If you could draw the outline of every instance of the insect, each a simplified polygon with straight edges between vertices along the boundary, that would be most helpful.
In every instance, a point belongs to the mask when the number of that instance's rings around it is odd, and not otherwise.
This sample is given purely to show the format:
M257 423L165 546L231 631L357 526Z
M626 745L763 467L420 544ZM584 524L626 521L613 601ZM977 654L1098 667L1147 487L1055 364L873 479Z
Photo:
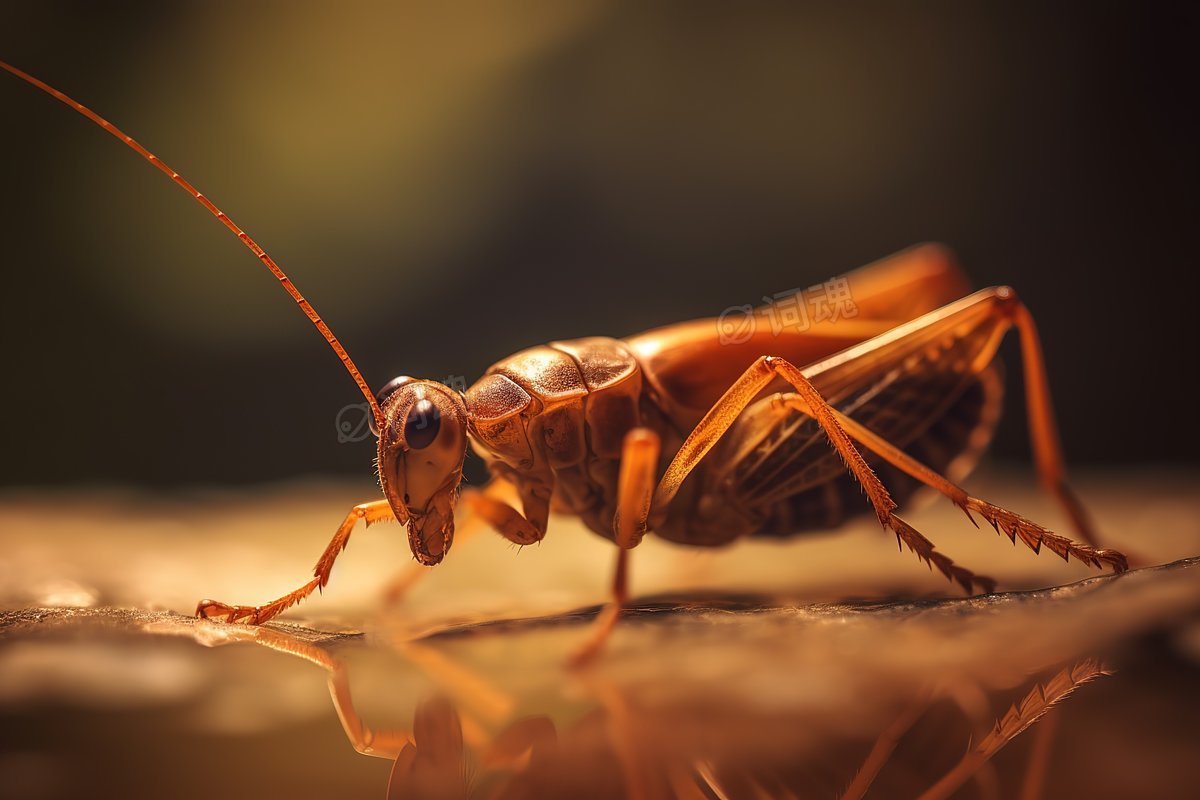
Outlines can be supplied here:
M4 69L71 107L125 143L185 190L237 236L275 276L336 353L370 406L382 497L351 508L316 565L311 580L276 600L259 606L201 600L195 614L232 622L264 623L325 585L356 524L393 520L405 525L413 555L421 565L436 566L452 547L458 501L514 544L530 545L543 539L551 510L573 514L616 545L612 596L574 660L585 661L600 650L626 602L629 555L647 532L686 545L714 547L745 537L787 537L812 528L826 529L868 509L908 549L969 592L993 589L994 581L955 563L895 511L920 485L931 487L961 508L972 522L979 516L1011 539L1098 567L1127 570L1125 555L1099 546L1086 513L1068 487L1034 318L1010 288L1000 286L968 294L966 278L943 249L919 246L852 273L844 279L855 310L854 318L824 319L802 330L761 326L735 338L723 335L720 319L696 320L621 339L593 337L533 347L496 363L466 391L403 375L374 392L333 333L269 255L205 196L132 138L63 93L1 61ZM1062 503L1081 541L1075 541L964 491L952 479L967 472L990 441L998 416L1002 386L995 359L1000 340L1015 327L1021 343L1033 450L1040 482ZM482 457L495 479L515 486L520 510L488 490L461 492L463 460L469 446ZM749 313L756 319L775 310L765 306Z

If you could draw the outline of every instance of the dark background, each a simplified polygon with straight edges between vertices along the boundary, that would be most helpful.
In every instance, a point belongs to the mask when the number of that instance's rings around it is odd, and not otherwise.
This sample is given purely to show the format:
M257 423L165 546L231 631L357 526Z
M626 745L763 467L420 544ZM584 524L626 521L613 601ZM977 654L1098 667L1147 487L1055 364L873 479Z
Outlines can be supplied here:
M254 3L123 4L0 2L0 56L61 88L126 129L211 196L277 258L338 334L375 387L397 374L475 379L494 360L529 344L588 334L624 335L807 285L923 240L950 244L977 285L1011 283L1028 302L1041 328L1068 458L1074 464L1196 463L1196 273L1197 13L1184 4L878 5L572 3L526 0L465 10L429 5ZM370 475L373 445L337 443L334 417L360 397L330 352L249 252L161 175L74 113L7 75L0 75L0 248L3 355L2 484L256 482L312 473ZM993 452L1012 459L1028 457L1017 372L1009 370L1010 406Z

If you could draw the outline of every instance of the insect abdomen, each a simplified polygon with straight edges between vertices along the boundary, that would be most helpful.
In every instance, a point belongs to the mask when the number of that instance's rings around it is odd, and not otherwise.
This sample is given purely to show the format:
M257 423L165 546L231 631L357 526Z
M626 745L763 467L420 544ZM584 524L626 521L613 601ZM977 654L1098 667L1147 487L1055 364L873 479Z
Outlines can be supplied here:
M743 535L788 536L810 529L834 527L850 516L870 509L818 422L805 412L795 393L785 387L782 392L762 398L748 407L716 446L703 466L691 475L673 502L666 521L655 530L661 536L686 544L717 546ZM991 437L999 415L1001 388L993 358L998 340L990 325L954 331L878 369L872 381L831 382L830 404L886 440L903 449L929 467L954 479L974 464ZM860 448L898 503L916 491L917 482ZM817 382L828 375L817 371Z

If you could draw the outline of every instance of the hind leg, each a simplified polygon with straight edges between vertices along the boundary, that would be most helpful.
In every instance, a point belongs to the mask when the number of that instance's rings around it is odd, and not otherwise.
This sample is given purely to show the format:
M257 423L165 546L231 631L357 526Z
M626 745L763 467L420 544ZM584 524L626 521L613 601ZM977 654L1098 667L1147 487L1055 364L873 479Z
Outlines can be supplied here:
M936 358L951 358L942 368L978 375L990 366L1003 335L1016 324L1026 347L1026 364L1035 450L1044 484L1059 488L1059 498L1068 498L1046 382L1031 318L1012 290L1003 286L979 292L802 370L783 359L766 357L755 362L708 413L684 443L663 478L655 499L655 509L665 509L684 479L751 402L778 377L797 388L796 407L815 419L864 489L882 524L891 529L925 559L932 548L901 521L889 525L895 504L855 447L851 437L910 475L940 491L969 512L974 510L1015 541L1018 536L1037 553L1043 544L1062 557L1073 556L1097 568L1106 563L1118 572L1128 568L1124 554L1072 541L991 503L975 498L850 417L840 413L825 401L816 384L833 393L872 382L889 371L937 363Z
M1107 563L1116 573L1128 569L1127 558L1121 553L1112 549L1095 548L1089 545L1072 541L1006 509L972 496L942 475L920 463L895 446L852 419L834 411L839 420L853 438L901 470L940 492L970 515L972 511L978 513L994 527L1014 541L1019 538L1037 554L1043 545L1065 560L1071 557L1098 568Z
M782 399L816 420L850 472L864 489L881 525L896 534L898 545L906 546L919 557L970 592L977 586L990 592L995 582L954 563L950 558L935 550L933 543L895 513L897 505L886 488L859 452L840 421L837 411L826 401L801 370L786 360L765 355L755 361L739 380L734 383L698 424L679 449L660 482L653 499L654 514L662 513L673 499L683 481L734 423L745 408L776 378L781 378L796 388L796 393Z
M998 341L1014 324L1018 331L1022 349L1031 439L1040 483L1063 505L1084 543L1074 542L1008 510L971 496L940 474L920 463L897 447L845 415L833 412L853 438L906 473L940 492L969 513L973 510L1013 540L1018 537L1037 553L1043 544L1066 560L1070 555L1095 567L1107 562L1117 572L1128 568L1127 558L1117 551L1097 547L1095 534L1085 511L1068 486L1039 338L1031 315L1010 288L1002 287L980 293L974 306L962 312L980 314L993 325L992 338Z

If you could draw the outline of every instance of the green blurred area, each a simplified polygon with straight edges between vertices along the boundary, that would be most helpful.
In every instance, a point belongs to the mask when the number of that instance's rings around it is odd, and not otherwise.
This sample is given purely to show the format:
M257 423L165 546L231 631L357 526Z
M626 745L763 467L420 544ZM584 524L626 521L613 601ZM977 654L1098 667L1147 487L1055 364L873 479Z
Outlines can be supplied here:
M1012 283L1030 305L1041 325L1068 454L1076 462L1194 461L1199 438L1177 355L1193 347L1195 161L1194 10L1167 6L1102 9L1086 4L1022 10L961 4L840 6L518 1L485 4L345 3L20 4L0 1L0 56L54 84L126 129L207 193L276 257L330 323L376 387L397 374L473 380L492 362L523 346L582 334L623 335L803 287L918 241L943 240L956 249L977 284ZM371 447L337 443L334 417L359 397L333 357L250 254L163 177L66 108L3 75L0 140L4 365L3 484L243 482L315 473L370 475ZM994 450L1017 459L1027 455L1015 368L1010 370L1010 411ZM1136 433L1130 419L1170 420L1170 436Z

